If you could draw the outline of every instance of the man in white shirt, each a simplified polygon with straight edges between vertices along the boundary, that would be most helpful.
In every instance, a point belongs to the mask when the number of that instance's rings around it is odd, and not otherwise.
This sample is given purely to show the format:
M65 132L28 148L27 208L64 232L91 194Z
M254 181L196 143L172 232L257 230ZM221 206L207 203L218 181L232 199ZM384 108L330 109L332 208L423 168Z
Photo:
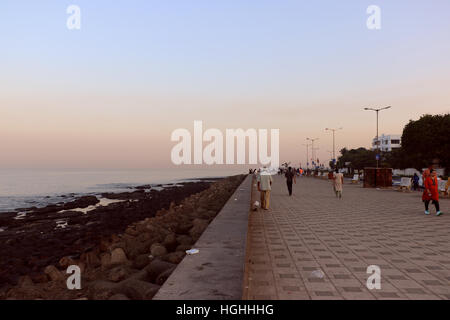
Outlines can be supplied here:
M261 171L257 178L258 191L260 191L261 197L261 206L264 210L268 210L269 209L270 199L270 194L272 182L272 177L265 167L261 170Z

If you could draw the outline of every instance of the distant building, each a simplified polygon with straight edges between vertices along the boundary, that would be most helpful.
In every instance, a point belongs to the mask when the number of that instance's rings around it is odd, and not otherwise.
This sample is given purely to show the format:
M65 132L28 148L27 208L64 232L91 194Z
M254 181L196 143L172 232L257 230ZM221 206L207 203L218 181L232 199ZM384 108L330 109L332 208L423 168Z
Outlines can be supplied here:
M401 147L401 135L393 134L388 135L382 134L378 139L374 138L372 142L372 150L376 150L378 147L381 151L386 152L390 152L393 150Z

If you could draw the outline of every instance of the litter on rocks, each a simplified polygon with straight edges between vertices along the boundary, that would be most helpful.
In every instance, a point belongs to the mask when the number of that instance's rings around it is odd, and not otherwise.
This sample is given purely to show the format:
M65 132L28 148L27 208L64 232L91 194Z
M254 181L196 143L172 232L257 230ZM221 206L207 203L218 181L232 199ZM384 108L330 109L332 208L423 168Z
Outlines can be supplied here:
M197 249L189 249L191 250L186 250L186 254L191 255L199 253L199 250Z

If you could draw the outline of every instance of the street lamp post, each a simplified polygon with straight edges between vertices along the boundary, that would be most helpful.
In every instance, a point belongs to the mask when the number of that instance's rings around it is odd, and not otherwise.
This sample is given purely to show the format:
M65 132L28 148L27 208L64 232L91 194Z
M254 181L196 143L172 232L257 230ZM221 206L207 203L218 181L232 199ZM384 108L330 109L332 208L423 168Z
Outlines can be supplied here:
M314 153L314 155L313 159L316 163L316 167L317 167L319 166L320 168L320 165L318 160L317 162L315 161L319 159L315 158L317 155L317 153ZM320 148L312 148L312 152L315 151L320 150Z
M334 160L333 155L333 151L331 151L327 150L328 154L329 152L330 158L330 162L333 162L333 158ZM330 167L331 169L331 166Z
M309 169L309 146L311 145L307 144L303 144L303 146L306 146L307 153L306 157L307 155L307 164L306 162L307 166L307 169Z
M344 129L341 127L339 128L327 128L324 130L328 131L332 131L333 135L333 159L335 159L336 161L335 146L335 132L339 130L340 130Z
M379 111L385 110L391 108L391 106L386 106L388 107L381 108L375 109L377 108L364 108L364 110L371 111L375 111L376 113L376 140L377 158L376 157L377 164L377 169L379 166L379 125L378 127L379 119Z
M319 138L313 138L315 139L309 138L305 138L310 141L311 141L312 151L312 159L316 158L314 156L314 141L319 140Z

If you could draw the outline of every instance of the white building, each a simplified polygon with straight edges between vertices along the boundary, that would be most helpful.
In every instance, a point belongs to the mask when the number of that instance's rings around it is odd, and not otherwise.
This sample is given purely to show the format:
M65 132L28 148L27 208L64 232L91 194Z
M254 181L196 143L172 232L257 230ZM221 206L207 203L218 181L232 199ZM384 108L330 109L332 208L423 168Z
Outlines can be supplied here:
M380 151L389 152L393 150L394 149L400 148L401 144L401 135L393 134L387 135L383 134L379 137L378 142L376 138L374 138L372 142L372 150L376 150L379 147Z

